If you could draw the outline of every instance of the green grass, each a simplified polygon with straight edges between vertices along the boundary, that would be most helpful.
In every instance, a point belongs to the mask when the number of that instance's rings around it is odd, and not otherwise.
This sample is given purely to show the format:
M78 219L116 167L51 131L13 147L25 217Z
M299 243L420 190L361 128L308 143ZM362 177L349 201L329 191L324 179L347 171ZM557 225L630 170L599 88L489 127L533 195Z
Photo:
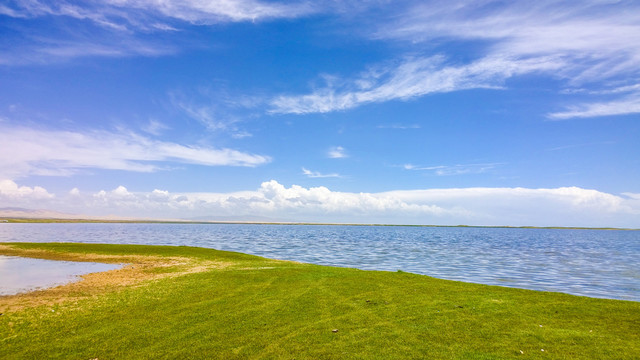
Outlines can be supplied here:
M483 359L537 358L560 359L640 359L640 302L599 299L441 280L403 272L364 271L278 261L243 254L189 247L69 244L11 244L17 247L65 252L122 255L183 256L234 263L226 268L154 281L144 286L133 287L70 303L11 311L0 316L0 359L176 359L264 359L278 358L295 359Z

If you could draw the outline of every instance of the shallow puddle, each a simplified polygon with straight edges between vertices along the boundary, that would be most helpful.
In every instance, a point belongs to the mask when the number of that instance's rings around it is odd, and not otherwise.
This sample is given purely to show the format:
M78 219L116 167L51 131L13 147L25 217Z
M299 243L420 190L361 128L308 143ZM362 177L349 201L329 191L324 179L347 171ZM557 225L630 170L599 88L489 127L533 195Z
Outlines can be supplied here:
M0 295L12 295L20 293L62 285L77 280L79 276L90 273L107 271L117 269L122 265L100 263L45 260L12 256L4 256L0 255Z

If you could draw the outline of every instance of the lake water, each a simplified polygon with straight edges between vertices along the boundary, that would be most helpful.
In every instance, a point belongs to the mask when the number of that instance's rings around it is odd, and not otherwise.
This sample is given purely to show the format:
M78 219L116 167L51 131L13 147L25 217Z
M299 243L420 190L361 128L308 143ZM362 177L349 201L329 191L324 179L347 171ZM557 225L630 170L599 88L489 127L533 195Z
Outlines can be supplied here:
M563 229L456 228L418 227L282 225L221 224L9 224L0 224L0 242L67 242L168 245L187 245L242 252L272 258L363 269L396 271L400 270L446 279L547 291L554 291L587 296L640 301L640 231L573 230Z
M9 256L4 256L0 255L0 295L11 295L43 288L52 287L68 283L77 280L80 275L96 272L112 270L120 267L119 265L87 262L56 261Z

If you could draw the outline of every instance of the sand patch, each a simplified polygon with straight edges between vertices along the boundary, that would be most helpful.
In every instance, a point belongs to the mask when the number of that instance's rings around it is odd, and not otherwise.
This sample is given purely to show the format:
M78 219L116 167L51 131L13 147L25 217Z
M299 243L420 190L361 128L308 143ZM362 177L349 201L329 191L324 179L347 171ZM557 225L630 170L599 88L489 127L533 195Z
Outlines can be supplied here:
M0 255L18 256L54 260L124 264L123 267L110 271L87 274L79 277L79 281L51 288L13 295L0 296L0 313L19 310L28 307L43 305L51 305L68 301L75 301L132 286L143 286L154 280L183 276L189 274L208 271L214 269L222 269L234 264L223 262L181 257L145 256L139 255L112 255L68 253L34 249L23 249L15 248L9 245L0 245Z

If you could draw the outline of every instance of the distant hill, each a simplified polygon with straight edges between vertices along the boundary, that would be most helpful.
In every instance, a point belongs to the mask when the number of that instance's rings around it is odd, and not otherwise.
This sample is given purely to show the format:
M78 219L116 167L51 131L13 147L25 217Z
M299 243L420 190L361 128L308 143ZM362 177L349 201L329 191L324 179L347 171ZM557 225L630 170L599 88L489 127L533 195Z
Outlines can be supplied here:
M0 208L0 218L10 218L33 219L75 219L98 220L131 220L131 218L118 217L114 216L94 216L77 214L73 214L41 209L30 209L14 207L6 207L4 208Z
M157 221L200 222L227 222L250 223L275 223L282 222L272 218L256 216L241 216L237 217L227 216L206 216L178 219L163 219L137 218L117 216L112 215L106 216L95 216L80 214L74 214L42 209L32 209L13 207L0 208L0 219L4 218L27 219L41 219L64 220L95 220L116 221L120 220L127 221Z

